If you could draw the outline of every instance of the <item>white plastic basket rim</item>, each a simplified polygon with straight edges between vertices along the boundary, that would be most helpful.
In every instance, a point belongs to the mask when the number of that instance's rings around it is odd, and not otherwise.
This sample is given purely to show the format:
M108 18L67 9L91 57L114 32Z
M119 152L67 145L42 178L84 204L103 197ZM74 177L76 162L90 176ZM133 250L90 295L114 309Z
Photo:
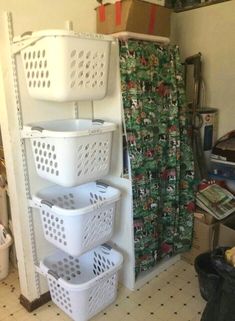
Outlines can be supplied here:
M38 40L45 37L64 37L62 36L69 37L73 37L83 39L95 40L108 41L110 42L115 41L115 38L111 36L101 34L93 33L75 32L75 31L60 29L45 29L47 30L42 30L34 32L28 31L19 36L15 37L14 38L14 42L19 42L23 41L28 40L31 38L33 39L37 39L38 37Z
M4 244L0 245L0 251L8 248L13 242L11 235L8 233L4 227L5 226L0 225L0 234L3 235L4 239Z
M57 273L47 267L44 263L44 262L47 258L54 257L54 256L62 254L63 252L58 250L55 253L41 261L40 262L39 270L44 276L51 275L55 278L57 283L66 288L70 290L75 290L79 291L89 289L93 285L102 279L107 278L115 273L119 270L120 270L123 263L123 257L121 253L115 250L110 246L106 244L103 244L96 248L85 253L86 254L90 252L92 252L100 248L104 247L106 251L110 251L110 255L114 254L117 258L117 263L108 270L96 276L92 279L81 284L72 284L68 282L62 278L57 275Z
M113 195L107 199L104 200L94 204L91 204L85 207L78 209L65 209L58 206L47 200L40 197L40 191L35 195L34 195L32 199L33 201L33 205L37 208L39 208L44 204L51 208L51 210L55 211L58 215L75 216L80 215L84 215L89 212L93 210L100 209L103 207L113 203L119 200L121 195L121 193L119 190L112 187L101 182L91 182L93 183L89 183L74 187L68 188L66 188L68 193L71 191L76 191L76 189L83 189L93 185L96 184L99 186L103 184L104 186L106 185L105 189L107 193L111 191ZM55 188L59 190L60 189L64 189L64 188L57 185L55 185L48 188L41 190L41 192L45 193L47 191L55 190Z
M79 137L93 135L112 131L116 131L116 124L97 119L89 120L91 119L67 119L63 120L59 120L47 121L38 122L26 125L23 128L22 136L26 138L33 137L58 137L64 138L75 137Z

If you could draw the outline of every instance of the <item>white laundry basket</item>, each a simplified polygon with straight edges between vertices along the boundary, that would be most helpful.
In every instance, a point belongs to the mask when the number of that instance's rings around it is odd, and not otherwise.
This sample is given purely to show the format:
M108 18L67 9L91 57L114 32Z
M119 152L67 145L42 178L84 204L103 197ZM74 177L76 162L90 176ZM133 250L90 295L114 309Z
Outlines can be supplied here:
M116 124L105 122L101 120L71 119L69 120L61 120L35 123L28 126L24 126L24 137L30 137L31 141L37 173L43 178L60 185L68 187L75 186L87 182L96 180L108 174L110 165L111 148L112 138L112 133L116 128Z
M81 33L75 33L74 31L58 30L44 30L21 37L14 38L14 43L22 47L21 53L28 90L30 95L34 98L45 100L60 101L92 100L101 99L105 96L107 88L107 82L109 66L110 47L113 37L95 34Z
M47 278L51 297L54 303L59 307L75 321L86 321L104 309L116 299L118 279L118 271L121 267L123 259L121 254L106 245L102 245L86 253L79 257L73 257L61 252L58 252L40 262L40 270Z
M116 203L120 198L120 191L100 182L92 182L77 187L69 188L65 188L58 186L54 186L41 190L33 199L35 206L40 208L41 217L45 238L57 247L69 254L78 256L94 247L107 241L111 238L113 231L115 211L116 211Z
M9 248L12 243L12 239L10 235L1 224L0 227L0 280L4 279L8 274L9 268Z

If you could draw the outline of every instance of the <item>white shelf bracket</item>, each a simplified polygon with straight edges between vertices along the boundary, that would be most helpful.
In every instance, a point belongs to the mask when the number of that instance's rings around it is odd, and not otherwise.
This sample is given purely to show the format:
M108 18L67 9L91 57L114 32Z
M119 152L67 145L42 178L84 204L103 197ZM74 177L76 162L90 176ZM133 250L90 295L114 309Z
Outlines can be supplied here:
M29 39L21 40L20 41L21 36L18 37L14 38L11 46L12 54L17 54L24 49L34 44L38 41L44 37L30 37Z

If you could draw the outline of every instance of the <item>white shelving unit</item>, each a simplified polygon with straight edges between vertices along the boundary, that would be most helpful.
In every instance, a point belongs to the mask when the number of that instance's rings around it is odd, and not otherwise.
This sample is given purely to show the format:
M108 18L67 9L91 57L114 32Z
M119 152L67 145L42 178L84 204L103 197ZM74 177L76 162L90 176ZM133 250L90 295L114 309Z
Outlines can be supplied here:
M1 46L1 72L3 82L0 82L0 95L1 123L7 169L11 207L15 239L18 256L22 258L19 262L19 272L21 287L21 294L31 302L49 290L45 281L34 269L41 259L53 253L54 247L44 240L40 219L31 205L29 199L39 190L51 185L37 175L33 162L33 157L29 141L22 138L23 125L40 120L47 120L77 118L103 119L108 122L113 122L118 126L113 136L111 163L109 175L101 180L122 191L122 198L118 205L115 224L115 230L111 242L124 256L124 263L121 273L120 281L128 288L133 290L140 287L158 273L179 259L179 255L163 262L150 271L143 273L136 281L134 270L135 265L132 202L132 185L130 179L123 178L122 123L122 101L120 83L119 58L119 48L117 40L112 43L110 56L111 58L108 79L108 91L104 99L91 102L72 102L62 103L34 100L28 94L24 77L22 63L16 47L13 43L13 25L11 13L4 13L1 21L0 43L4 46Z

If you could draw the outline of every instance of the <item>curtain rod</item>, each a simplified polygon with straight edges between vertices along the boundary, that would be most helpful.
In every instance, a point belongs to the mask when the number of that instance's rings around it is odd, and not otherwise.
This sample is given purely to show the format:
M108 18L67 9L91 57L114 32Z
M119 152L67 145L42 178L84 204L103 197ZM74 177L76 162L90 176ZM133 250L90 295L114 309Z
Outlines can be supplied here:
M170 43L170 39L166 37L157 36L146 34L136 33L132 32L124 31L123 32L113 33L112 36L117 38L121 40L135 39L139 40L143 40L155 42L163 44L168 44Z

